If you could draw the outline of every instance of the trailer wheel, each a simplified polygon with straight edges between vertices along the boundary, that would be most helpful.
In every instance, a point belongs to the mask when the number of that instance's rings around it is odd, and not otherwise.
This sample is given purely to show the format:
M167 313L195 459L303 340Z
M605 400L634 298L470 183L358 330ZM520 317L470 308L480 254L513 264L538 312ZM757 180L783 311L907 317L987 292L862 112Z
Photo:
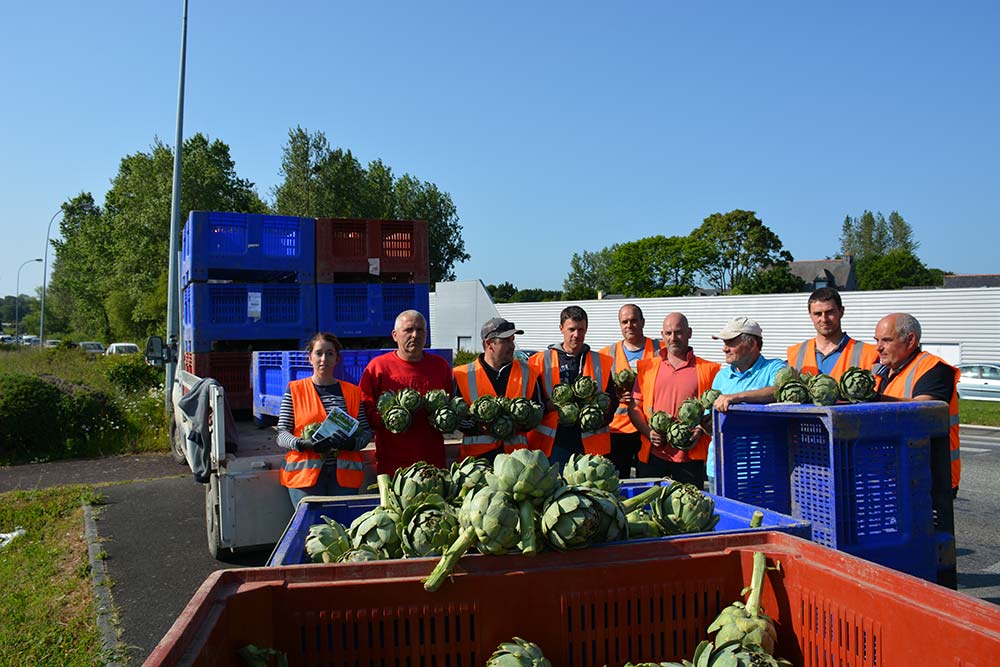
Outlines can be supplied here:
M187 464L185 451L186 447L185 439L183 433L183 429L178 428L175 421L171 417L169 429L171 445L171 454L174 460L179 464L185 465Z
M206 529L206 532L209 552L213 558L218 559L220 550L220 530L218 520L217 504L215 500L216 494L213 490L217 488L214 476L210 483L205 486Z

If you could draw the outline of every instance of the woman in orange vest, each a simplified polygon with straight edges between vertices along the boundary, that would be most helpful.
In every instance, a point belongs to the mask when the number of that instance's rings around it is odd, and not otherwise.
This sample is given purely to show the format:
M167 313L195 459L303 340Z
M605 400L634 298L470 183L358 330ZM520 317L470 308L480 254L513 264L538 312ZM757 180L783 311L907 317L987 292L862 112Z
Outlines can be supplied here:
M359 452L371 439L372 435L364 411L360 410L360 391L358 386L334 378L334 370L340 361L342 346L334 334L318 333L310 341L306 348L313 371L313 376L290 382L282 400L279 416L277 442L286 452L284 464L280 473L281 484L287 488L293 507L308 494L328 496L357 494L364 480L363 461ZM302 430L308 424L323 421L335 406L344 410L360 422L352 437L338 435L320 441L301 437Z

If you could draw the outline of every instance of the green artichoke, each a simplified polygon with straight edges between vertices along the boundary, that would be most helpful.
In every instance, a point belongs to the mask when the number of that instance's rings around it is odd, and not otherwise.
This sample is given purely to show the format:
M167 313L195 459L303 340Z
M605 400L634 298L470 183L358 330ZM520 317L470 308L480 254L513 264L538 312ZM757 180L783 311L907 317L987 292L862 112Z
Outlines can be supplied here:
M501 414L510 414L512 400L505 396L499 396L495 398L500 415Z
M614 383L619 389L626 390L631 390L633 387L637 377L636 371L631 368L625 368L613 374L612 378Z
M663 437L669 445L679 450L686 451L691 449L695 445L697 441L692 439L692 426L682 421L675 421L670 423Z
M714 389L707 389L702 395L699 400L705 410L711 410L715 402L721 394L721 391Z
M603 520L602 512L589 490L581 487L564 486L553 494L541 511L540 530L549 545L560 551L583 548L598 539Z
M652 518L667 535L675 535L706 532L712 531L721 518L715 511L714 500L693 485L674 482L668 486L662 487L659 494L650 502Z
M590 400L589 405L595 406L600 410L602 414L607 412L612 402L612 397L605 392L599 390Z
M367 544L362 544L343 553L337 562L345 563L356 562L366 562L371 561L384 560L385 556L379 551Z
M545 412L542 406L532 401L531 404L531 413L529 417L521 426L523 430L528 431L536 428L542 423Z
M455 396L451 401L450 407L456 414L460 420L467 418L471 412L468 404L462 396Z
M587 433L595 432L605 425L605 412L594 405L589 405L579 410L579 414L578 419L581 430Z
M853 403L863 402L872 400L875 396L875 378L871 371L857 367L851 367L844 372L840 379L840 390L843 397Z
M754 552L749 598L745 605L740 601L735 602L724 609L706 630L710 633L717 632L714 641L719 645L737 640L745 648L758 648L770 655L774 654L777 635L773 620L763 612L759 605L763 587L766 564L766 555L762 552Z
M480 552L488 554L503 554L518 544L521 535L518 507L510 494L485 487L467 494L458 513L460 530L458 538L447 548L432 572L423 582L426 591L436 591L457 565L462 555L475 544Z
M312 437L322 424L322 422L312 422L303 427L300 438L304 439L308 439Z
M402 515L400 525L401 545L404 556L413 557L439 556L457 539L459 524L456 512L443 498L431 496L425 502L407 509Z
M490 463L483 459L469 456L465 458L460 462L454 460L449 470L449 494L452 502L460 505L465 496L475 490L486 486L486 473L493 471Z
M661 435L666 435L672 421L671 415L664 411L656 411L650 416L649 423L650 428Z
M440 409L445 408L450 406L451 399L447 392L441 389L434 389L429 391L424 395L423 400L428 412L433 413Z
M794 380L802 381L799 372L794 367L788 366L784 366L776 372L774 383L777 388L779 388L789 381Z
M377 413L384 418L390 409L399 406L395 392L391 391L384 391L378 398L376 404Z
M805 403L810 401L810 394L808 389L804 383L798 380L787 380L776 392L775 397L778 402Z
M501 643L486 663L486 667L551 667L551 662L544 657L540 648L535 644L515 636L512 641Z
M509 439L515 432L517 427L513 417L505 413L500 413L493 421L490 428L491 433L496 439L500 441Z
M595 380L589 376L585 375L581 375L573 383L572 387L576 398L585 401L589 400L599 389Z
M603 456L587 454L572 454L563 468L562 477L568 485L581 486L603 490L617 497L622 489L617 469L609 459Z
M486 473L487 484L493 490L510 494L517 505L521 522L521 540L524 554L533 555L538 551L534 536L534 522L533 513L536 508L540 507L546 498L563 484L557 466L550 464L546 456L538 450L518 449L509 454L498 454L494 460L493 472Z
M346 528L340 523L325 516L321 516L323 523L312 525L305 540L305 549L312 562L322 562L327 563L336 562L340 556L352 547L351 539Z
M701 403L698 399L685 399L678 408L676 417L678 421L683 423L692 428L699 425L704 414L704 409Z
M384 558L398 558L402 556L401 540L398 529L399 513L393 509L378 506L358 516L350 525L349 532L354 548L366 545L377 551Z
M553 387L551 399L557 405L568 405L573 403L576 397L572 385L568 384L560 384Z
M496 397L488 395L482 395L475 399L470 408L471 415L480 422L490 423L500 414L500 410L496 401Z
M810 396L816 405L827 406L835 404L840 398L839 383L829 375L821 374L814 378L808 387Z
M538 645L515 636L512 641L501 643L486 662L486 667L552 667L552 663L542 654L542 650Z
M776 658L762 651L744 647L737 641L732 641L714 646L710 641L703 641L696 647L692 662L684 661L685 667L790 667L790 663Z
M409 388L403 388L398 391L396 399L399 405L412 413L418 411L423 405L423 397L417 389Z
M529 423L533 415L533 409L532 402L528 399L524 397L516 397L510 401L509 411L519 429L525 429L525 424Z
M446 434L454 432L457 428L459 423L458 415L449 407L443 407L436 410L428 416L428 420L435 429Z
M628 526L628 539L636 539L662 537L664 534L662 530L652 519L651 515L644 509L640 508L632 511L626 515Z
M574 403L562 405L557 404L557 411L559 420L559 424L566 426L571 426L579 423L581 409Z
M628 530L629 523L622 503L618 495L600 489L584 487L576 487L584 489L588 492L598 511L600 524L593 538L594 543L610 542L627 539L629 535Z
M410 506L424 502L427 496L439 496L443 498L448 495L449 481L445 471L423 461L419 461L404 468L397 469L391 478L387 500L388 506L401 514Z
M398 406L389 409L382 417L384 425L389 432L396 434L405 432L410 426L412 422L412 413L404 407Z

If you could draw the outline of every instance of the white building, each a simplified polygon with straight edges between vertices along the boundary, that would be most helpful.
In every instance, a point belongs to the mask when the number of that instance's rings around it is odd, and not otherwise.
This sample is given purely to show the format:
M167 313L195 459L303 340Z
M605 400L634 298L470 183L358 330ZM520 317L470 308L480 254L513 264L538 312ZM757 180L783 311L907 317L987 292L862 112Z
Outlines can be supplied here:
M808 293L764 295L591 300L586 301L494 304L481 281L439 282L431 296L432 347L481 351L480 327L489 317L502 316L526 332L517 338L518 348L537 351L562 340L559 331L559 313L566 305L579 305L588 313L589 327L586 341L596 349L620 339L616 313L623 303L635 303L642 309L646 320L646 335L657 336L664 315L676 311L686 314L693 329L692 345L701 357L722 362L721 344L711 339L730 318L743 315L757 319L763 330L765 357L785 357L787 347L815 335L807 310ZM843 329L855 339L871 342L877 321L890 312L909 312L921 322L923 348L953 363L1000 362L1000 288L968 288L841 292L845 308Z

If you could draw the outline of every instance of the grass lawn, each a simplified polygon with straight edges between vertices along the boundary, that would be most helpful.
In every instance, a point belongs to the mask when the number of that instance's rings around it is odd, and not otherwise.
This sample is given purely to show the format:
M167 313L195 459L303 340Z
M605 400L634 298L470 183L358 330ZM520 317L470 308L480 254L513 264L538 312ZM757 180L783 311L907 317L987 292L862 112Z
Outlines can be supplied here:
M979 425L1000 427L1000 401L965 400L960 398L959 403L959 409L960 423L968 425Z
M96 623L96 605L90 581L90 571L81 505L85 498L96 503L99 499L88 486L64 486L44 490L16 491L0 494L0 531L9 532L18 526L25 528L25 535L15 538L0 554L0 665L91 666L105 663Z

